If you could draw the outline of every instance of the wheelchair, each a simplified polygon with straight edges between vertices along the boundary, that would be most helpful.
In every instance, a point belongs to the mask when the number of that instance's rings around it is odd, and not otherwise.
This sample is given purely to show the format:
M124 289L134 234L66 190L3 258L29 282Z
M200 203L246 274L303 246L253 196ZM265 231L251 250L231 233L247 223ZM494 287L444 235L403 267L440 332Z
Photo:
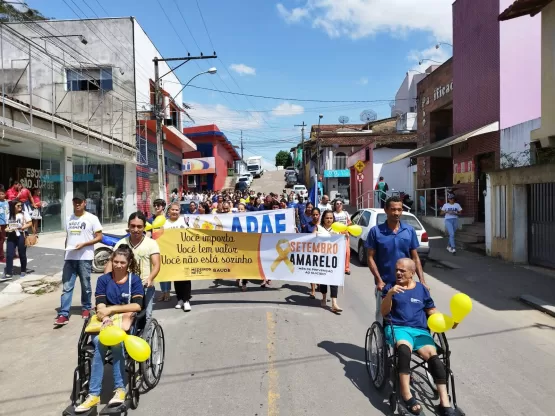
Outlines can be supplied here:
M78 342L78 363L73 375L73 385L71 397L71 404L63 411L62 416L93 416L97 414L104 415L122 415L127 416L129 409L135 409L139 406L140 395L152 390L159 383L164 366L165 348L164 332L157 320L153 318L147 321L145 308L135 318L129 333L143 338L149 345L151 349L151 355L146 361L139 363L133 360L124 349L125 363L125 372L127 376L127 394L124 403L117 405L106 405L99 414L96 406L85 412L76 413L75 408L84 401L88 394L92 362L95 350L92 341L93 335L84 331L90 319L85 320ZM111 349L106 353L105 364L112 364Z
M383 390L389 380L391 391L389 397L389 408L393 414L396 410L400 416L412 415L406 408L399 392L398 358L395 337L393 332L393 346L387 344L383 325L377 321L367 330L365 342L365 359L367 371L374 386L378 390ZM450 366L450 357L451 353L447 339L444 333L433 333L432 336L436 344L437 353L447 372L447 391L454 409L458 416L465 416L464 412L457 404L455 378ZM412 374L416 370L423 370L424 381L433 393L431 400L438 400L439 396L432 376L427 369L427 364L414 350L411 359L411 384L413 380ZM424 406L420 405L422 409L420 415L424 415Z

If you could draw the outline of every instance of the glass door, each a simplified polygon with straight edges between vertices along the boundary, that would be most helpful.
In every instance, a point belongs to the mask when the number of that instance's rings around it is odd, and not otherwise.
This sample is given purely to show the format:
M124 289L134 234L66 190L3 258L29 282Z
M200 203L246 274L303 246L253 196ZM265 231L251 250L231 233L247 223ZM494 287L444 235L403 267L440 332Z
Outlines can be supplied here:
M41 144L41 156L40 163L41 179L38 194L34 195L35 199L38 196L41 202L41 210L40 214L42 218L39 222L39 229L43 232L60 231L62 228L62 219L64 191L64 175L61 164L63 160L63 148Z

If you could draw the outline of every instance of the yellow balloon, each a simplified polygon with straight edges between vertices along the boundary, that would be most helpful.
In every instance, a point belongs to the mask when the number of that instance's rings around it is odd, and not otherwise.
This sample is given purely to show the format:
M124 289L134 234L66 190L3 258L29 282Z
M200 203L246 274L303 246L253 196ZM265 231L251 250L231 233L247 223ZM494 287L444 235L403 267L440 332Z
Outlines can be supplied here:
M114 346L119 344L124 341L127 335L124 330L116 326L110 326L101 330L99 334L99 340L103 345L108 346Z
M162 228L166 221L166 219L164 215L158 215L154 220L152 224L152 227L153 229Z
M240 203L244 203L242 204L246 203L246 200L245 199L240 199Z
M428 317L428 326L430 330L436 333L442 333L447 331L453 327L454 323L453 319L449 316L441 313L434 313Z
M451 298L450 305L450 309L453 316L454 322L459 323L471 312L472 308L472 302L469 296L463 293L458 293Z
M352 235L356 237L360 236L362 233L362 227L361 227L358 225L351 225L347 227L347 231Z
M341 233L347 230L347 225L344 224L339 222L334 222L331 226L332 230L337 231L335 232Z
M147 222L145 227L145 231L149 231L152 230L153 227L151 226L153 225Z
M143 339L136 336L128 335L125 339L124 343L126 348L127 352L132 359L138 362L143 362L147 360L151 355L151 351L150 347L147 342Z

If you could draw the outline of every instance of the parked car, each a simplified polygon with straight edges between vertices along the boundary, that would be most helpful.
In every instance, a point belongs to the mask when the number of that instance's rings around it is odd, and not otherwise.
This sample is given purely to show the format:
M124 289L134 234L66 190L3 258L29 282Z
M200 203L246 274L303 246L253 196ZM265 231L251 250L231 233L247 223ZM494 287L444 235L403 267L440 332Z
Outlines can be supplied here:
M357 237L350 235L350 248L356 252L361 265L367 265L367 249L363 246L366 239L371 228L386 221L386 212L382 209L370 208L357 211L352 217L353 224L357 224L362 227L362 234ZM401 217L401 221L411 226L415 229L420 245L417 250L423 267L429 256L430 251L428 235L425 229L417 217L412 214L404 211Z
M293 186L293 192L298 196L296 197L301 197L305 198L308 197L308 192L306 187L304 186L306 185L298 185L298 184Z
M290 173L290 174L286 176L286 186L288 187L292 187L297 184L297 175L294 173Z
M253 180L251 175L250 174L248 175L243 175L238 178L238 182L242 182L243 181L247 183L249 187L251 185L252 181Z
M245 181L238 181L235 185L235 190L238 191L245 191L249 189L249 186L247 182Z
M292 173L297 174L297 172L295 168L293 167L288 167L285 169L284 176L286 179L288 175Z

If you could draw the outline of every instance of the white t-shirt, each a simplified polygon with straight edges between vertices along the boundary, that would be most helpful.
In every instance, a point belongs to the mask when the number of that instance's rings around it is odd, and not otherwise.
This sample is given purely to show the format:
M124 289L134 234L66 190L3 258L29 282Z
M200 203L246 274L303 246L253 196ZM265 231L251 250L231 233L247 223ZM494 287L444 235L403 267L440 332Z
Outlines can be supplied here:
M454 212L458 212L462 211L462 207L457 203L454 204L446 203L442 206L441 210L445 212L445 219L459 218L458 217L458 215L452 213Z
M14 230L17 237L21 236L21 230L24 225L32 220L28 213L24 210L23 212L16 214L15 220L10 218L8 213L7 220L7 231Z
M333 213L335 221L343 224L348 225L348 221L350 221L350 216L347 211L343 211L339 212L335 212Z
M151 257L155 254L160 254L160 250L157 241L145 236L138 246L134 247L130 244L129 236L117 242L113 250L124 244L128 245L133 251L135 259L139 266L141 279L143 284L146 284L151 272Z
M331 229L326 229L324 226L320 225L318 225L317 230L317 234L320 235L328 236L334 234L338 234L337 232L330 228Z
M95 238L95 234L102 231L102 226L97 216L85 211L83 215L79 217L73 214L66 220L67 246L69 248L74 247L78 244L89 242ZM65 256L65 260L93 260L94 254L94 245L90 245L77 250L67 250Z
M172 222L170 219L167 219L163 227L165 229L185 228L189 228L185 222L184 218L180 216L177 220Z
M332 210L331 204L330 203L324 204L319 203L318 206L318 207L321 211L322 215L324 211L328 210Z

